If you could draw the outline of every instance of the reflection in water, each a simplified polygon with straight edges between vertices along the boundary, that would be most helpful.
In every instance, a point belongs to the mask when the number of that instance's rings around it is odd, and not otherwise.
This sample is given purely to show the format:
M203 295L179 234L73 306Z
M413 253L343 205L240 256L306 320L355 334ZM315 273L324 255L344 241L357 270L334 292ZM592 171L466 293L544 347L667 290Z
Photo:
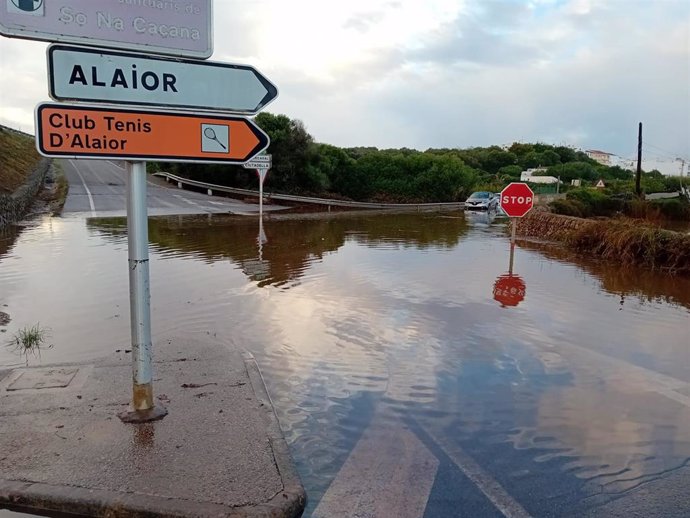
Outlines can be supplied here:
M523 241L520 246L528 249L535 250L552 259L563 262L574 262L594 277L600 280L602 289L609 293L620 296L621 306L625 303L626 298L633 298L635 302L665 302L690 308L690 278L643 269L627 267L622 267L617 264L584 256L578 256L560 246L550 243Z
M162 217L149 219L149 239L152 252L159 252L164 257L197 257L209 262L228 258L239 264L245 274L260 285L281 285L297 279L313 262L322 260L325 254L337 251L347 239L373 246L426 249L431 247L449 249L456 245L467 227L463 217L437 216L426 217L413 214L382 215L375 218L358 216L344 217L335 214L330 217L274 219L262 222L258 236L255 219L217 216L210 220L206 217ZM103 218L88 220L88 227L107 238L115 237L121 243L127 235L123 218ZM425 218L434 221L434 225L425 225Z
M160 336L203 336L208 334L251 351L260 363L284 431L310 497L308 517L334 487L343 488L342 467L355 474L363 452L392 451L375 442L399 436L423 450L415 458L430 459L429 479L409 489L425 488L426 516L450 516L471 494L471 485L454 464L452 451L460 449L535 516L578 516L659 478L677 473L690 457L690 360L686 341L690 328L690 280L649 273L624 271L523 242L514 256L517 275L499 276L506 268L510 245L502 226L455 214L348 215L328 218L271 218L263 221L264 240L257 219L229 217L167 217L150 219L152 316L155 347L166 347ZM0 262L1 303L12 305L19 321L34 313L50 324L59 354L46 360L63 361L96 357L128 343L126 238L124 220L63 220L59 232L49 232L46 224L26 231ZM499 294L509 312L496 305L496 293L488 290L498 277L515 284ZM0 364L10 361L0 350Z
M15 241L18 236L20 232L20 227L11 225L4 227L0 228L0 259L10 252L14 245Z
M524 300L526 292L526 285L524 281L519 275L512 273L507 273L498 277L494 283L493 290L494 299L500 303L504 307L514 307Z

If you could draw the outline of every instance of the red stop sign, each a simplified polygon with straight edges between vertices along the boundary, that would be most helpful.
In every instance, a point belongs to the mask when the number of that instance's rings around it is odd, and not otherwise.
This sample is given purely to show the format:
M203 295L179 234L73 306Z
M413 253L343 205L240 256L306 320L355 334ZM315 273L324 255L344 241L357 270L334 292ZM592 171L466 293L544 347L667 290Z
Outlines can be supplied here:
M494 284L494 299L501 303L502 307L515 307L525 298L526 288L525 282L516 274L504 274L499 277Z
M521 183L513 182L501 191L500 198L500 204L503 211L510 217L522 217L533 207L534 193L526 183Z

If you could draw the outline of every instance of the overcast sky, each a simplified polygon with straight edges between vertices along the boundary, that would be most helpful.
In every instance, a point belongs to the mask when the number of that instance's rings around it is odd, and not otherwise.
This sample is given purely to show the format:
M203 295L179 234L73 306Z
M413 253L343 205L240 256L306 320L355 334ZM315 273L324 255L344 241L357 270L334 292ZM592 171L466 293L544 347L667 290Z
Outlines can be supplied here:
M604 150L630 159L636 156L638 121L644 124L645 157L665 160L668 171L681 170L675 157L690 158L690 0L262 0L214 0L214 53L211 60L253 64L278 86L281 95L267 110L302 120L316 141L342 146L408 147L423 150L430 147L465 147L509 144L514 141L538 141ZM0 122L33 133L33 108L38 101L48 100L45 50L46 44L0 37Z

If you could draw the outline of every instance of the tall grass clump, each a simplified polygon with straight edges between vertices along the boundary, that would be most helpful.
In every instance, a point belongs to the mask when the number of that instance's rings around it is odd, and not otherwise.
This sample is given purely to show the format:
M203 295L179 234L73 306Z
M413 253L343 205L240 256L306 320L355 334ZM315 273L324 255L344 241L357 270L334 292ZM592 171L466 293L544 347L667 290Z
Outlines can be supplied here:
M29 354L39 357L42 349L49 349L53 347L52 343L47 345L46 341L49 337L48 330L40 326L40 322L32 326L28 326L18 331L6 344L11 351L26 358L27 365Z
M631 266L641 266L653 269L662 269L677 273L690 274L690 235L678 233L627 219L617 219L604 221L596 221L591 224L569 232L565 239L566 243L579 252L596 255L606 259L616 261L622 265Z

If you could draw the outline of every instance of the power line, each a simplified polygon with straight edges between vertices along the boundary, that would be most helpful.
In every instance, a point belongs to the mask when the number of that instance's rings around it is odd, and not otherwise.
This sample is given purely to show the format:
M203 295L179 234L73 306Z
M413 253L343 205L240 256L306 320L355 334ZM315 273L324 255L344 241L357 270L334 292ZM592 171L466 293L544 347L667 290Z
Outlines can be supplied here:
M677 153L673 153L673 152L650 143L645 142L644 145L651 147L663 152L666 156L671 158L675 160L677 158L686 159L684 160L689 161L688 157L686 156L682 156L681 154Z

